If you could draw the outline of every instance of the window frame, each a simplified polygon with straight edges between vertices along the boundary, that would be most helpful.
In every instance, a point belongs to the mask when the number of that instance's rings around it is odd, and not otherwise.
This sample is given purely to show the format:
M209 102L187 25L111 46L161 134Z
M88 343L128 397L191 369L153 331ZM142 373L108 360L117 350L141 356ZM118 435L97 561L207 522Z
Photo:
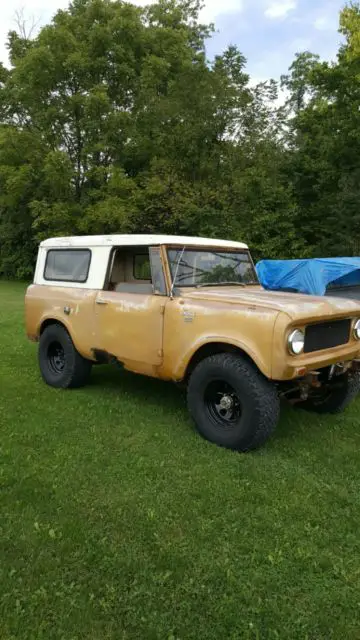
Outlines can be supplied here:
M44 281L49 282L60 282L80 284L85 284L88 280L92 259L92 253L91 249L87 247L83 248L77 247L78 248L66 247L61 247L57 248L49 248L46 253L45 263L44 268L43 277ZM52 278L46 277L46 271L48 263L49 254L53 252L78 252L87 253L89 256L89 260L85 279L74 279Z
M196 288L196 285L190 284L192 285L176 284L174 281L174 275L172 271L170 256L170 251L182 251L183 248L186 251L192 252L227 253L242 253L247 254L255 278L253 283L260 284L252 257L249 248L240 249L229 247L224 248L215 246L202 246L187 245L183 246L179 245L167 245L166 249L166 253L171 283L173 283L173 292L175 293L184 288ZM220 282L218 286L224 286Z
M166 273L166 267L164 262L160 245L152 245L148 247L149 251L149 255L151 274L151 282L153 290L153 295L165 297L168 297L168 291ZM159 266L161 270L162 274L161 290L156 290L155 287L155 273L154 275L155 262L158 258Z
M113 292L109 288L110 280L114 263L116 252L126 249L145 249L144 254L149 256L151 272L151 278L150 282L153 289L153 295L157 296L168 297L169 295L169 291L167 273L167 255L163 253L163 246L158 244L152 245L138 245L126 247L122 245L114 245L111 250L107 266L105 278L102 287L102 291ZM153 273L154 262L157 258L159 261L159 267L161 267L162 275L162 290L157 291L154 287L154 271ZM139 279L134 279L134 283L139 282ZM121 295L120 291L115 293ZM140 251L136 254L139 255ZM154 257L154 251L156 255Z

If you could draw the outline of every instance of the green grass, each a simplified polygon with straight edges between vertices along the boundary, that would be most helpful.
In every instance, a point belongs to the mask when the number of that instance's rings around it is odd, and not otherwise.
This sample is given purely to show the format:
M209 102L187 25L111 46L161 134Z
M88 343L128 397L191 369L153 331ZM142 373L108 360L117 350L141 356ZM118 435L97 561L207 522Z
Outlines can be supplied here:
M278 430L269 444L257 453L243 455L216 448L197 436L188 417L183 394L173 386L135 376L106 367L94 367L90 386L78 391L57 391L45 386L40 379L35 345L26 341L23 324L23 286L0 282L0 467L1 489L0 520L0 637L38 640L175 639L360 639L360 448L359 419L360 401L340 417L321 417L284 408Z

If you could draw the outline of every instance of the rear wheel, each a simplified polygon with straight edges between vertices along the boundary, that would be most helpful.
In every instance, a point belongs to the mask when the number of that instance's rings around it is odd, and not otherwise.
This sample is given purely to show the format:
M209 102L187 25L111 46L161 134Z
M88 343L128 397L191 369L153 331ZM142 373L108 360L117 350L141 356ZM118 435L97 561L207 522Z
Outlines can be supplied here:
M39 351L39 366L43 379L48 385L59 388L73 388L85 385L91 372L92 362L82 357L76 350L69 334L64 327L58 324L54 324L47 327L42 334L40 338Z
M360 375L357 371L353 373L347 373L341 376L335 378L330 382L319 389L318 392L299 405L306 410L321 414L330 413L334 414L343 412L348 407L358 394L360 390Z
M204 360L196 367L191 376L188 387L188 407L200 434L208 440L220 446L241 451L248 451L260 447L271 435L278 421L280 403L276 389L251 363L237 355L224 353L212 356Z

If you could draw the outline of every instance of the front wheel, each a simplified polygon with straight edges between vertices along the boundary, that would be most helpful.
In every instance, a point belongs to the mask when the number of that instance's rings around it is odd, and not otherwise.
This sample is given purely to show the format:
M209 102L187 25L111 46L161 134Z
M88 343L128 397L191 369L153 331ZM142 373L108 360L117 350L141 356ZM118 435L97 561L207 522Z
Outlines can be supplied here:
M48 385L59 388L73 388L83 386L87 381L91 371L92 362L82 357L76 350L69 334L64 327L59 324L54 324L46 327L40 338L39 349L39 365L41 373L43 379Z
M215 355L205 359L195 368L190 378L188 389L188 405L190 413L194 420L199 433L208 440L222 447L245 452L260 447L270 437L279 419L280 402L276 388L250 363L240 356L225 353Z
M319 388L318 392L299 405L306 410L321 414L334 414L343 412L351 403L360 392L360 374L357 372L351 372L335 378L329 383Z

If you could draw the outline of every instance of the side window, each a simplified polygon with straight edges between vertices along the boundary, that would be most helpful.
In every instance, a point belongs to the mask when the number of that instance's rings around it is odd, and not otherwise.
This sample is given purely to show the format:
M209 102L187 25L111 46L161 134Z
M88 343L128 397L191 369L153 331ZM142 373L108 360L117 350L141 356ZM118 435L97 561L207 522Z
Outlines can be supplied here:
M160 247L152 247L148 248L140 247L133 247L135 248L116 249L109 266L110 272L108 278L108 284L105 285L108 290L118 293L127 293L147 295L166 295L167 294Z
M90 265L91 257L91 251L88 249L54 249L47 252L44 274L44 280L71 282L84 283L87 281Z
M151 275L152 281L154 294L159 295L166 295L166 286L163 267L161 256L160 247L150 247L150 253Z
M151 273L149 253L143 253L141 254L134 254L133 263L133 275L135 280L147 280L151 281Z

